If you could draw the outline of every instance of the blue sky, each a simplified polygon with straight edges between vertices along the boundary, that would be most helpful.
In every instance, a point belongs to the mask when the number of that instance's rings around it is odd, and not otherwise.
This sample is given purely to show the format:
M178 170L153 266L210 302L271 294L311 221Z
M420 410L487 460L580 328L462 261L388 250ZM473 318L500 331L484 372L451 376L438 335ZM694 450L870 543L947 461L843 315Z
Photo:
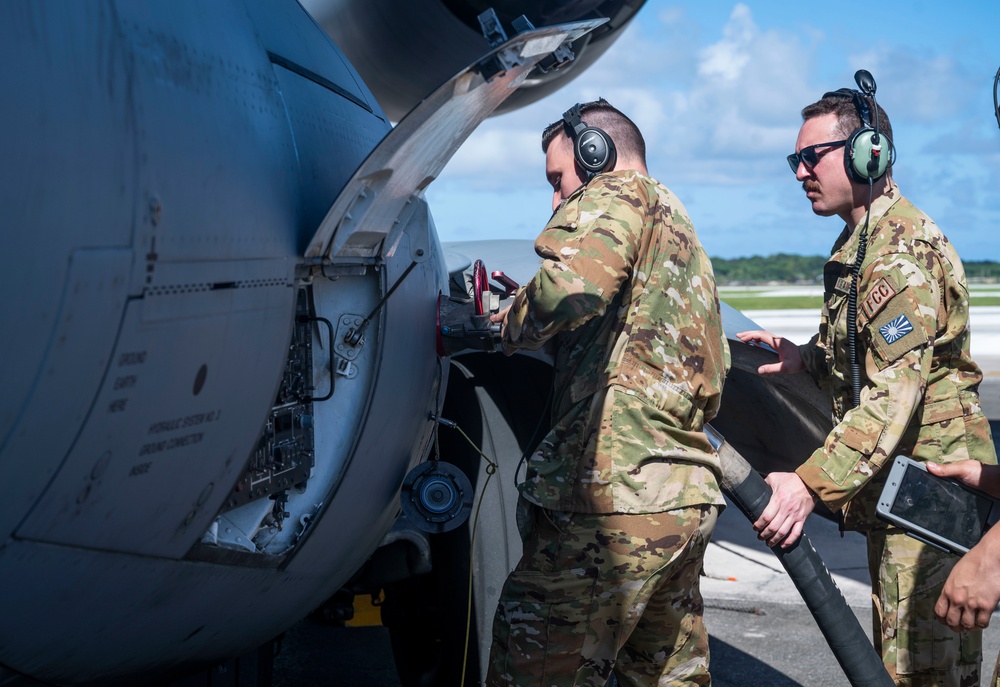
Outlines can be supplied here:
M440 236L443 241L497 238L534 239L549 217L551 193L544 179L544 157L538 144L541 129L575 102L604 97L635 120L646 137L650 173L672 189L686 206L709 255L727 258L783 252L826 256L842 225L838 218L816 218L783 158L794 149L801 108L838 87L855 87L853 73L863 67L876 77L878 102L886 109L894 127L897 158L894 176L904 194L938 223L965 259L1000 259L1000 132L993 114L993 78L1000 64L1000 3L995 0L899 3L750 1L741 3L648 1L619 39L591 69L554 94L516 112L491 118L477 129L426 192Z

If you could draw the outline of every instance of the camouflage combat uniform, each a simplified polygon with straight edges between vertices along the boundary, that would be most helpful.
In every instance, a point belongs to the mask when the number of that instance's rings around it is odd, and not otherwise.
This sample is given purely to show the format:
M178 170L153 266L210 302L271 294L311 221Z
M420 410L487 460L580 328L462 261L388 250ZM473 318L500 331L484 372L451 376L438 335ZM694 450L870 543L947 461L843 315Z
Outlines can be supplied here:
M488 685L604 685L615 664L622 685L657 685L665 674L670 684L708 684L708 650L698 580L704 551L723 501L718 483L719 459L701 429L717 411L729 357L711 265L678 198L656 181L632 170L600 175L566 199L536 241L536 251L544 260L534 279L517 293L504 325L504 349L537 348L554 337L553 427L529 461L521 499L532 504L522 559L503 587L495 620Z
M981 650L981 632L956 634L936 621L932 608L957 558L925 545L876 519L875 506L893 457L902 454L919 461L950 462L971 458L987 463L997 462L988 422L979 406L978 387L983 375L970 356L969 301L963 267L954 249L932 220L911 204L891 185L872 205L868 245L859 282L857 305L858 349L861 360L861 404L852 410L847 305L854 261L864 220L856 227L845 227L825 268L826 292L819 334L799 349L808 371L832 393L835 427L822 446L796 472L830 509L842 509L846 527L867 532L874 610L874 637L888 671L900 685L978 685Z

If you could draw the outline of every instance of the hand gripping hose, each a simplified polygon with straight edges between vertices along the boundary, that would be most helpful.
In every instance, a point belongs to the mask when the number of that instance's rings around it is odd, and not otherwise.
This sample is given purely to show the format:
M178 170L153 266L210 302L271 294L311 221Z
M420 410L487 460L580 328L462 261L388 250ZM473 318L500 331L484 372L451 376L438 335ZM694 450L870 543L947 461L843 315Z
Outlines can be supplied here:
M884 668L881 660L847 603L821 558L803 533L795 544L785 549L777 547L771 549L786 571L808 607L842 669L853 687L894 687L894 683ZM753 524L760 516L769 502L772 492L766 482L724 438L711 427L706 425L705 431L720 457L722 466L722 488L729 498Z

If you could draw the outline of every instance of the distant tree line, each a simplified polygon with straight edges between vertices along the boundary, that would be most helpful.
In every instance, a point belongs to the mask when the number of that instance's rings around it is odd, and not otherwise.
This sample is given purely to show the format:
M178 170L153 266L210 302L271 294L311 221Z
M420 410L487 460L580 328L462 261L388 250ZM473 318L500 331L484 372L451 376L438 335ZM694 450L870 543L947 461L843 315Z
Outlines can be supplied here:
M719 284L757 284L773 282L799 284L821 284L823 280L823 268L828 258L824 256L807 256L780 253L768 256L757 256L728 259L720 258L712 258L714 273ZM1000 281L1000 262L986 260L964 261L966 275L970 281Z
M827 260L825 256L808 256L780 253L769 256L757 256L728 259L718 258L711 259L717 282L721 284L760 283L774 282L791 283L822 283L824 266Z
M1000 280L1000 263L987 260L974 261L970 260L963 262L967 278L971 281L995 281Z

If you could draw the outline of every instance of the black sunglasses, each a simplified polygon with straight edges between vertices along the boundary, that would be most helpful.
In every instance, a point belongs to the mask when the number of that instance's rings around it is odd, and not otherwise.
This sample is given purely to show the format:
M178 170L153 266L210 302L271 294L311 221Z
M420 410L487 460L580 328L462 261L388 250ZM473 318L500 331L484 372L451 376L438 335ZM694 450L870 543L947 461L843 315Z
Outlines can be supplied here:
M817 144L805 147L798 152L788 155L786 159L793 173L796 173L800 162L804 164L809 168L813 168L819 161L821 155L816 152L816 148L831 147L839 147L846 144L846 140L837 141Z

